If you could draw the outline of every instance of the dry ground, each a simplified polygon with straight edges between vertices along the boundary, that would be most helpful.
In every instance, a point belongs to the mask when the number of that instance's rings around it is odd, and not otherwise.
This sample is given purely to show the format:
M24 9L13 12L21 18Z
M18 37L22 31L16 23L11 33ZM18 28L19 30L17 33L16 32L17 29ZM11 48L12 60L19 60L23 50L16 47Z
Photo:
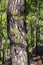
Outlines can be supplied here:
M38 47L39 49L38 48L39 52L39 55L35 55L35 50L37 49L34 48L32 53L30 53L29 58L29 60L30 64L28 65L43 65L43 47ZM1 65L11 65L11 60L10 59L3 64Z

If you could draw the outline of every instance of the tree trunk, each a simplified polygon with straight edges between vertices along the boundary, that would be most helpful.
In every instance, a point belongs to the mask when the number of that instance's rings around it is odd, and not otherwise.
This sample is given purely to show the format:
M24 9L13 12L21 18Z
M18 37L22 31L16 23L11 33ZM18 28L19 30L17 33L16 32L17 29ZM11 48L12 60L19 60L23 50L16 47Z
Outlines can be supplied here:
M28 65L28 59L27 56L28 58L27 51L27 43L26 32L25 25L26 27L25 20L25 16L24 18L25 14L24 16L25 6L25 1L23 0L9 0L8 2L8 6L7 17L7 21L8 19L7 24L8 36L10 40L11 51L12 65Z
M39 21L40 11L40 7L39 0L37 0L37 16L36 27L36 56L38 53L38 43L41 43L39 42L40 36L40 30Z

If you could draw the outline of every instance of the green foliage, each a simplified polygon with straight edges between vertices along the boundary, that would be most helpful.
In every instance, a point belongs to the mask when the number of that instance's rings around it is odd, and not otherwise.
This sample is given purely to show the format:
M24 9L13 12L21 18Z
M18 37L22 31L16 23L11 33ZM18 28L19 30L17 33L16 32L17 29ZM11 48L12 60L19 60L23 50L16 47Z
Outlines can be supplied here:
M5 12L7 8L8 1L4 0L1 0L0 5L0 12Z
M13 15L17 15L18 13L17 9L16 11L11 11L12 16Z
M20 41L19 37L18 39L17 37L15 40L15 43L19 43Z
M17 29L13 29L12 32L14 34L18 34L19 32L19 30Z
M26 17L23 15L19 17L22 19L24 19Z
M19 20L19 17L18 16L13 16L14 20L17 20L15 21Z
M37 9L36 11L37 7L37 0L26 0L26 13L25 11L26 16L26 20L25 21L27 25L26 28L27 32L26 36L28 40L28 48L31 53L32 49L32 46L35 45L36 45L36 28L37 14ZM9 0L0 0L0 29L1 27L0 34L0 40L2 37L2 42L3 48L2 48L5 52L7 49L11 49L10 48L9 42L10 43L8 39L7 30L7 14L6 13L8 2L7 1ZM42 43L43 45L43 1L42 0L38 1L40 2L40 13L39 18L40 32L40 36L37 36L37 40L39 40L41 45ZM18 18L23 18L24 20L25 16L24 15L19 17L18 16L18 11L17 10L15 11L11 11L11 13L13 17L14 20L18 21L20 19ZM18 34L19 32L19 30L17 29L13 29L12 33L14 34ZM14 42L19 43L21 39L16 38ZM0 60L2 60L3 56L0 58ZM1 14L2 16L2 21L1 18ZM1 61L0 63L2 63Z
M7 0L0 0L1 1L0 4L0 37L2 41L0 44L2 45L0 53L1 53L0 56L0 64L2 64L3 56L3 51L5 54L6 50L7 48L8 50L8 46L10 50L8 39L7 32L7 17L6 12L8 3Z

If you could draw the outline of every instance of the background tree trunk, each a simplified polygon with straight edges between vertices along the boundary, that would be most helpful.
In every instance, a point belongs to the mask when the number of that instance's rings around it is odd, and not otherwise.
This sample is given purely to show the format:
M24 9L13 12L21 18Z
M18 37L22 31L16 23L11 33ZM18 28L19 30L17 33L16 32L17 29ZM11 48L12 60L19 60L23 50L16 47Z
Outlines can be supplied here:
M38 53L38 44L40 43L39 39L40 41L40 28L39 23L40 11L40 5L39 0L37 0L37 16L36 27L36 56Z

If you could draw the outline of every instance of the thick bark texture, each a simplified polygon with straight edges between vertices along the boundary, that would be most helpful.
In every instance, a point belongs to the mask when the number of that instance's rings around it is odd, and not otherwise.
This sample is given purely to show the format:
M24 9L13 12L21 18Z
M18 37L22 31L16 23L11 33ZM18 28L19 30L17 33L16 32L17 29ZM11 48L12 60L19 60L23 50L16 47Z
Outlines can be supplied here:
M26 27L25 23L25 19L24 15L25 17L24 12L25 8L24 4L25 6L25 1L23 0L9 0L8 3L8 9L7 14L7 18L8 22L7 20L8 27L7 25L8 32L8 36L10 40L11 46L11 53L12 61L12 65L28 65L28 62L27 55L28 57L27 52L27 43L26 34L25 25Z

